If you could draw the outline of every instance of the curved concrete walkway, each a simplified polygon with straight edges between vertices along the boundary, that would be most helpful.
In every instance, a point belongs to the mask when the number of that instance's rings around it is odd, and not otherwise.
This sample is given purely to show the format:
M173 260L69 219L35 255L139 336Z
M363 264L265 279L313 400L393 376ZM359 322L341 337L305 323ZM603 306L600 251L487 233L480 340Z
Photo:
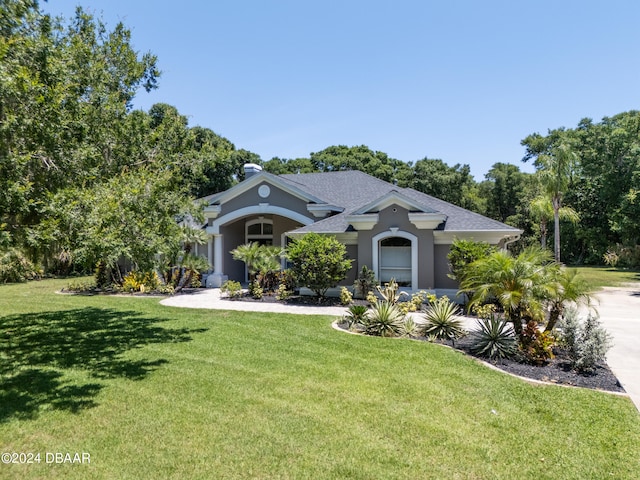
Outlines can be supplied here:
M314 315L325 315L341 317L345 314L346 308L340 307L300 305L286 305L278 303L262 302L251 302L235 301L222 298L221 297L219 288L209 288L207 289L199 289L195 293L175 296L160 301L161 305L189 308L232 310L238 311L261 312L288 313Z
M607 287L596 295L599 302L597 309L604 327L613 336L613 345L607 356L607 363L625 389L636 406L640 411L640 283L625 287ZM343 307L313 306L300 306L258 302L236 302L221 298L219 288L199 290L192 294L180 295L163 299L160 303L167 306L190 308L213 309L244 311L323 315L342 317L347 309ZM465 320L465 328L470 329L476 328L475 320L462 316ZM417 315L416 321L421 321Z

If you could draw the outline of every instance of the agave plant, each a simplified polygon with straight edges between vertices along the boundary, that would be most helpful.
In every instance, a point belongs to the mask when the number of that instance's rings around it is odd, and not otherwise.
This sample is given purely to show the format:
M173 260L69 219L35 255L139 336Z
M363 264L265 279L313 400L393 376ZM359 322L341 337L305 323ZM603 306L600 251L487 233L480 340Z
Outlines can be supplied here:
M460 319L456 317L460 311L459 307L453 303L446 297L442 297L427 307L425 311L424 318L426 321L423 328L424 335L428 337L434 337L440 340L450 340L455 346L455 340L467 334Z
M369 315L365 320L364 323L366 333L372 335L390 337L396 336L401 332L404 316L397 306L387 301L378 301L373 306Z
M400 336L410 338L415 338L419 336L421 332L421 326L417 323L414 320L411 316L407 316L404 320L401 325L400 332L399 331Z
M472 353L481 356L492 358L508 358L514 355L517 351L517 343L514 331L510 323L503 319L492 314L489 318L478 320L480 329L473 333L473 342L471 348Z

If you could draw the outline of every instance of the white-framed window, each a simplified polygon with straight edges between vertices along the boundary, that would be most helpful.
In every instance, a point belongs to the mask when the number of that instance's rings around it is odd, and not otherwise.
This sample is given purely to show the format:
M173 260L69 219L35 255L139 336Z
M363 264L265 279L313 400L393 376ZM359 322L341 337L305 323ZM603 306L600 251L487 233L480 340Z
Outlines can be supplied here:
M397 281L400 287L409 288L415 290L418 288L418 238L412 234L407 232L395 231L386 231L375 235L372 239L372 266L378 280L382 283L389 282L393 277Z
M260 218L256 219L250 220L245 223L245 243L256 242L263 245L273 245L273 221L269 219Z
M394 278L400 287L411 287L411 240L401 237L388 237L379 241L379 279L381 283L385 283Z

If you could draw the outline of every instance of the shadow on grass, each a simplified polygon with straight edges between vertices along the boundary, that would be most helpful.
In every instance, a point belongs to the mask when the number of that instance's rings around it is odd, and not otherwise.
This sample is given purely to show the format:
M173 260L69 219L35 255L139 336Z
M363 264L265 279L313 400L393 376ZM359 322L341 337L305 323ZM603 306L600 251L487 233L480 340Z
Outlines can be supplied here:
M141 381L148 373L168 362L163 359L130 360L122 357L128 351L151 344L186 342L191 340L191 334L206 331L206 329L167 329L158 325L163 319L142 317L138 312L91 308L32 314L23 314L0 317L0 422L16 418L34 418L40 409L45 408L76 412L96 405L94 399L103 386L99 381L80 385L75 381L65 380L65 370L85 370L95 379L122 378Z

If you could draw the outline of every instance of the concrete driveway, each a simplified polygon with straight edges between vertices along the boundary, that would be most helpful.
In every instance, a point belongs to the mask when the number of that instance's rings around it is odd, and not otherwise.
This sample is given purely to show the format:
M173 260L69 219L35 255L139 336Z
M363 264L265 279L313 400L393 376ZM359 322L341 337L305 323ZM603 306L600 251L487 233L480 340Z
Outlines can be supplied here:
M604 327L613 336L613 345L607 356L607 363L627 392L636 406L640 411L640 283L623 287L606 287L595 295L600 302L597 308Z

